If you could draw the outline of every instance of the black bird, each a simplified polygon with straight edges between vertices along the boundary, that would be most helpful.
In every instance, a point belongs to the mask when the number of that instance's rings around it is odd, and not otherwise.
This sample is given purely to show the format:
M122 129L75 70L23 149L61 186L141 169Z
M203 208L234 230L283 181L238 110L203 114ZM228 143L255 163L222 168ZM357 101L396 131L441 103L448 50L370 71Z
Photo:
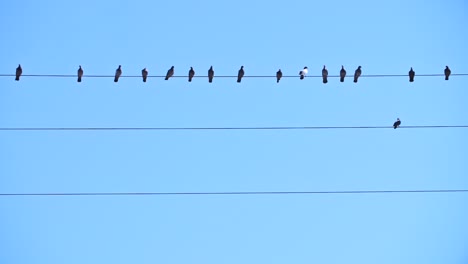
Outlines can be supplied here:
M325 64L322 70L323 83L325 84L329 81L327 80L328 74L328 69L327 71Z
M19 65L16 69L16 76L15 80L18 81L20 80L20 77L22 73L22 69L20 63Z
M121 65L119 65L117 70L116 71L115 75L114 82L118 82L119 78L121 75L122 74Z
M244 70L242 65L240 69L238 72L238 77L237 82L240 83L242 78L244 75Z
M361 66L357 66L359 67L355 70L354 78L354 82L356 83L358 82L358 78L360 77L362 72L361 70Z
M412 67L411 68L409 72L409 82L414 82L415 73Z
M401 125L401 122L399 118L397 118L397 122L396 120L393 125L394 129L395 129Z
M188 76L188 81L191 82L193 77L194 77L195 74L195 70L194 72L193 67L190 67L190 68Z
M344 79L346 75L346 69L345 71L343 64L342 67L340 71L340 82L344 82Z
M449 75L450 77L451 71L450 69L447 65L444 71L445 76L445 80L449 80Z
M167 72L165 79L166 80L167 80L174 75L174 66L172 66Z
M282 73L281 69L279 69L276 74L277 82L278 84L279 82L282 77Z
M305 76L308 72L308 67L304 67L303 70L302 69L299 73L301 81L303 79L304 79Z
M208 71L208 75L209 83L212 83L212 81L214 77L214 71L212 66L211 66Z
M83 74L83 70L80 64L79 67L79 68L77 72L78 77L77 82L81 82Z
M146 82L147 80L148 75L148 71L145 67L143 70L142 68L142 74L143 82Z

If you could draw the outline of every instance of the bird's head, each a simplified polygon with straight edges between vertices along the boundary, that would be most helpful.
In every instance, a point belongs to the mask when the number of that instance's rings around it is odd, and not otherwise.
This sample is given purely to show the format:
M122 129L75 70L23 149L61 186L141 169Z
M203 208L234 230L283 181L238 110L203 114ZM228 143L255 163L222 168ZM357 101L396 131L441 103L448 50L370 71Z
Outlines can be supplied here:
M342 69L344 69L344 66L342 64Z
M450 67L446 66L446 70L447 69Z
M81 69L81 65L79 65L80 70Z
M323 69L326 69L326 66L324 64Z
M358 66L358 69L361 69L361 66Z
M306 67L305 65L304 69L308 69L307 65Z
M243 67L245 66L241 66L241 69L245 68Z
M191 70L193 70L193 67L190 67Z
M398 119L397 117L397 121L400 121L399 117Z
M171 69L174 69L174 66L172 66Z
M120 70L121 66L121 65L119 65L118 67Z

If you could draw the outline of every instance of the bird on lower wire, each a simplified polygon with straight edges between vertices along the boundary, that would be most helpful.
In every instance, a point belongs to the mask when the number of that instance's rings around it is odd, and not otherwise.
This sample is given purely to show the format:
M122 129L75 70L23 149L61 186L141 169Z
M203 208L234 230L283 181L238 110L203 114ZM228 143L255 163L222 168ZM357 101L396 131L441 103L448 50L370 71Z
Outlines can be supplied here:
M82 68L80 64L79 66L79 70L78 68L77 74L78 78L77 77L77 82L81 82L82 80L83 73L84 73Z
M174 75L174 66L172 66L167 72L165 79L166 80L167 80Z
M194 67L190 67L190 69L188 75L188 81L191 82L193 77L194 77L195 73L194 69L192 68Z
M308 71L308 67L304 67L299 73L301 81L302 80L306 77L304 76L307 75Z
M450 77L451 71L450 69L447 65L444 71L445 76L445 80L449 80L449 75Z
M328 74L328 69L327 71L325 64L322 70L323 83L325 84L329 81L327 80Z
M414 82L415 72L412 67L411 68L408 74L409 74L409 82Z
M244 74L244 70L243 67L245 66L241 66L241 67L238 72L238 75L237 82L240 83L242 78L243 78Z
M212 83L214 76L214 71L212 66L211 66L208 71L208 75L209 83Z
M20 80L20 76L22 75L22 68L20 64L19 65L16 69L16 75L15 80L18 81Z
M148 75L148 71L145 67L143 70L142 68L142 76L143 82L146 82L147 80Z
M358 82L358 78L360 77L362 72L361 70L361 66L357 66L359 67L355 70L354 78L354 82L356 83Z
M119 65L117 71L116 69L115 75L114 82L118 82L119 78L121 75L122 74L121 65Z
M396 120L393 125L394 129L395 129L401 125L401 122L399 118L397 118L397 122Z
M346 75L346 69L345 71L343 64L342 67L340 71L340 82L344 82L344 79Z
M282 77L282 73L281 69L279 69L276 74L277 82L278 84L279 82Z

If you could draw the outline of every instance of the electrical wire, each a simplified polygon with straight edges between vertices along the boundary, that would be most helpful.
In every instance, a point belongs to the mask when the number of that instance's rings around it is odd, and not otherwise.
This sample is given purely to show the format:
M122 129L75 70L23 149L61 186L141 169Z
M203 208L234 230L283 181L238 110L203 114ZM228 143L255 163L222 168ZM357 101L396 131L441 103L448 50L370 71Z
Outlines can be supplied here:
M84 192L62 193L0 193L0 196L166 196L195 195L301 195L324 194L380 194L425 193L468 193L468 189L430 189L428 190L369 190L329 191L261 191L217 192Z
M301 126L277 126L275 127L34 127L20 127L0 128L0 131L99 131L122 130L137 130L135 131L144 130L308 130L331 129L393 129L393 126ZM468 128L468 125L427 125L425 126L401 126L397 129L418 129L441 128Z

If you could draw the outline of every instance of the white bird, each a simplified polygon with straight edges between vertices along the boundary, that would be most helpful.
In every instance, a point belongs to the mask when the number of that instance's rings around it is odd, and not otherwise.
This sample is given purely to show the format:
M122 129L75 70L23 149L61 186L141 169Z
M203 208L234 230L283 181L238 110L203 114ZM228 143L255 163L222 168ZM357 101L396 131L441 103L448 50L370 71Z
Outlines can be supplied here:
M304 67L299 73L301 81L303 78L304 80L305 75L307 75L308 71L308 67Z

